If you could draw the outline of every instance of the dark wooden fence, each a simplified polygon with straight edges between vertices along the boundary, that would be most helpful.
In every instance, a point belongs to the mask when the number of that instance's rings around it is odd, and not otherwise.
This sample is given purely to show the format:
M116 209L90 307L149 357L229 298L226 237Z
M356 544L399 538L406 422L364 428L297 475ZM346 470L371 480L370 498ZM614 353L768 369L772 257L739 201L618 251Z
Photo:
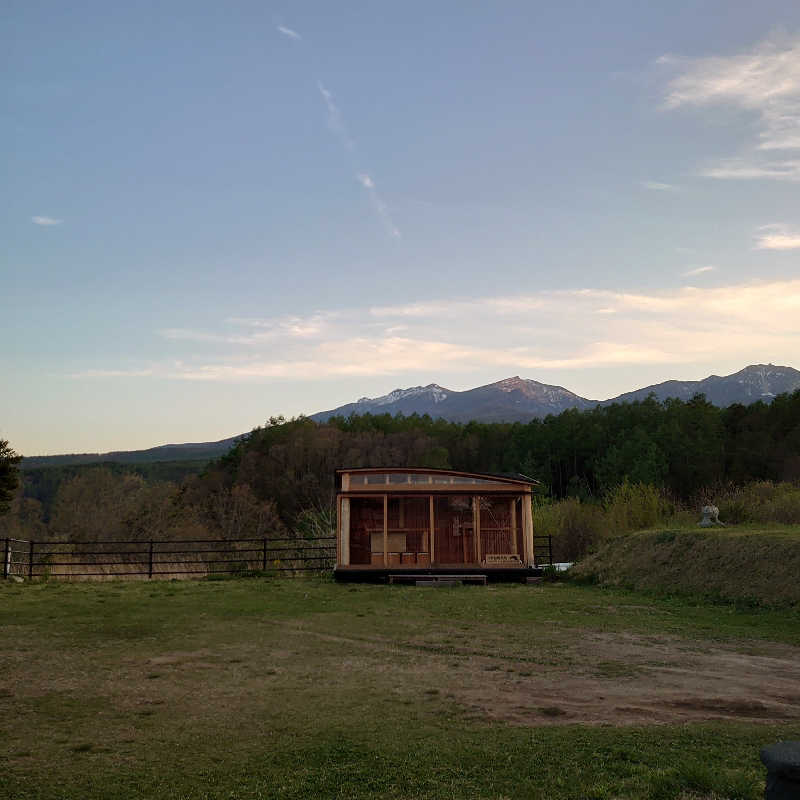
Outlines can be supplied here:
M216 575L245 574L260 571L291 575L298 575L333 571L336 558L336 539L332 536L309 539L299 538L267 538L224 540L137 540L133 541L99 540L70 542L3 539L3 577L16 576L29 580L36 578L80 579L201 577ZM536 567L552 563L553 545L551 536L539 536L534 539Z
M551 564L553 560L553 549L552 536L534 536L534 557L535 565L539 567Z
M223 540L143 540L129 541L103 540L67 542L6 539L4 543L3 576L16 575L25 579L44 578L75 579L197 577L272 571L283 574L302 574L331 571L335 565L336 549L335 536L310 539L292 538L270 538Z

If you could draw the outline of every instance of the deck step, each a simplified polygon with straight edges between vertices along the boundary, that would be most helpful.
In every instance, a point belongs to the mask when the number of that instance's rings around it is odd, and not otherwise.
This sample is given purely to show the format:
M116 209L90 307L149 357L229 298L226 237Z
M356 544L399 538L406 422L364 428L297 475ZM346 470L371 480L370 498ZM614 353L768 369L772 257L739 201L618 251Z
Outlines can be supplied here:
M399 582L412 582L417 586L452 586L461 585L465 583L475 583L486 586L487 580L486 574L436 575L400 574L389 574L388 579L390 585Z

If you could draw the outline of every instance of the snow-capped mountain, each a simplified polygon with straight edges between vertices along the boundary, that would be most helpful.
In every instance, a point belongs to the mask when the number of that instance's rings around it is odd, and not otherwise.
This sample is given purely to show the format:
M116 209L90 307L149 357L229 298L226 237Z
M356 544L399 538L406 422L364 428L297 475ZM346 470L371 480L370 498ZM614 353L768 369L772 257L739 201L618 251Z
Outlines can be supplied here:
M514 376L495 383L460 392L447 389L436 384L406 389L398 389L378 398L363 398L332 410L312 415L312 419L323 422L333 416L348 416L352 414L379 413L428 414L434 417L442 417L449 420L465 422L473 419L483 421L510 421L525 420L553 413L558 413L566 408L592 408L596 403L580 397L561 387L548 385Z
M800 388L800 371L788 367L771 365L750 365L730 376L713 376L697 381L682 381L672 380L633 391L608 400L598 401L581 397L564 388L514 376L491 384L460 392L447 389L436 384L396 390L378 398L366 398L311 416L315 421L324 421L333 416L348 416L352 414L379 413L427 414L459 422L474 420L486 422L510 421L524 421L573 408L586 409L601 405L642 400L652 394L662 401L670 397L686 400L699 393L705 394L708 400L718 406L726 406L736 403L747 404L760 400L768 402L778 394L792 392Z
M660 400L671 398L686 400L699 393L705 394L707 400L717 406L724 407L737 403L746 405L761 400L769 402L779 394L792 392L800 388L800 371L790 367L760 364L749 366L731 375L725 376L713 375L698 381L680 381L672 380L623 394L603 403L630 402L643 399L652 393Z
M447 389L437 384L399 389L377 398L363 397L355 402L312 415L312 419L322 423L333 416L373 413L427 414L459 422L474 420L483 422L526 421L571 409L589 409L595 406L643 400L651 394L662 401L668 398L687 400L699 392L718 407L738 403L745 405L758 401L771 402L775 396L800 390L800 371L790 367L760 364L749 366L729 376L711 376L699 381L666 381L598 402L581 397L562 387L545 384L516 376L462 392ZM224 455L239 436L217 442L167 445L146 450L95 454L25 457L24 468L104 461L132 463L172 460L209 459Z
M410 398L424 398L429 399L435 404L441 402L446 399L449 394L447 390L436 384L431 384L427 386L412 387L407 389L397 389L386 395L376 398L361 397L356 403L358 405L376 407L398 403Z

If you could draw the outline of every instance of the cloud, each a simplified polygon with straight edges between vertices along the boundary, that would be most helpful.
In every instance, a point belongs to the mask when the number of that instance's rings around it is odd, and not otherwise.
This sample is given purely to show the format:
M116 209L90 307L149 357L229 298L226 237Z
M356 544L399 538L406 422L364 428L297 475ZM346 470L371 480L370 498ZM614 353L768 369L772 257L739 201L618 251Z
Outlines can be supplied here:
M374 189L375 185L373 181L369 175L364 173L359 173L356 177L363 187L367 189Z
M46 216L32 216L31 221L35 224L41 226L54 226L62 224L64 220L60 219L53 218Z
M262 319L235 319L222 322L214 330L170 329L161 333L178 359L123 372L113 365L91 365L82 375L94 377L134 376L223 382L283 380L307 381L348 376L364 377L403 374L436 374L443 381L456 374L503 370L509 374L526 373L532 377L544 370L734 362L796 362L800 333L800 279L701 288L689 286L661 291L635 292L590 288L477 298L448 299L365 308L355 308Z
M745 156L704 169L701 174L713 178L744 179L800 180L800 160L785 156L787 152L800 150L800 34L789 37L773 37L762 41L746 51L730 56L714 56L692 59L669 56L662 57L657 63L676 70L678 74L668 83L663 104L667 110L683 107L728 106L752 115L756 118L758 137Z
M394 223L387 205L377 190L374 181L370 175L362 171L357 171L355 176L357 180L368 193L372 207L388 234L394 238L401 238L400 231ZM334 101L332 93L320 82L318 82L318 89L325 103L328 112L327 123L329 128L351 154L355 153L355 144L349 133L340 110Z
M691 269L681 274L685 277L694 276L709 272L716 270L716 266L709 265L707 266L703 266Z
M326 89L322 82L318 81L318 89L323 99L327 109L328 114L327 119L327 124L329 128L337 137L345 148L351 152L355 150L355 144L350 136L343 119L341 112L338 107L334 102L332 93Z
M672 184L653 181L643 181L641 184L643 188L655 191L665 191L669 192L678 190L676 186Z
M376 188L373 180L367 173L359 173L355 176L358 181L364 188L368 192L371 204L387 232L394 238L401 238L401 234L397 227L394 225L386 205Z
M282 25L278 25L277 30L283 35L293 40L300 41L302 38L299 33L298 33L292 29Z
M786 250L800 249L800 232L790 229L786 226L779 224L770 224L759 228L760 233L756 236L756 249L773 250L781 251Z
M727 159L712 167L707 167L700 170L700 176L722 179L763 179L793 181L800 181L800 160L774 160L757 162L741 159Z
M132 369L128 370L116 369L89 369L78 373L71 374L70 377L77 378L102 378L125 377L152 377L157 373L151 369Z

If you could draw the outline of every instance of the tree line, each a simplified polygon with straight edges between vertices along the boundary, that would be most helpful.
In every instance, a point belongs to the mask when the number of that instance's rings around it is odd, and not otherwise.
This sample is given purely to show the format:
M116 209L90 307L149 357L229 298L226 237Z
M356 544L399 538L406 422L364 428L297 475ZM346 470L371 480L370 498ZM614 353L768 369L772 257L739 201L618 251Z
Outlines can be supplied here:
M241 439L226 455L205 465L200 474L192 474L198 465L138 471L119 465L64 468L57 475L44 468L24 472L24 479L0 528L17 531L72 538L82 534L139 537L232 537L291 531L307 536L330 528L335 496L335 469L343 467L411 466L480 472L521 473L541 481L540 493L554 499L601 500L625 483L655 486L676 500L691 505L712 489L758 481L800 481L800 391L766 402L718 408L699 395L688 401L649 399L582 411L572 410L526 423L456 423L424 416L362 415L317 423L307 418L273 418Z

